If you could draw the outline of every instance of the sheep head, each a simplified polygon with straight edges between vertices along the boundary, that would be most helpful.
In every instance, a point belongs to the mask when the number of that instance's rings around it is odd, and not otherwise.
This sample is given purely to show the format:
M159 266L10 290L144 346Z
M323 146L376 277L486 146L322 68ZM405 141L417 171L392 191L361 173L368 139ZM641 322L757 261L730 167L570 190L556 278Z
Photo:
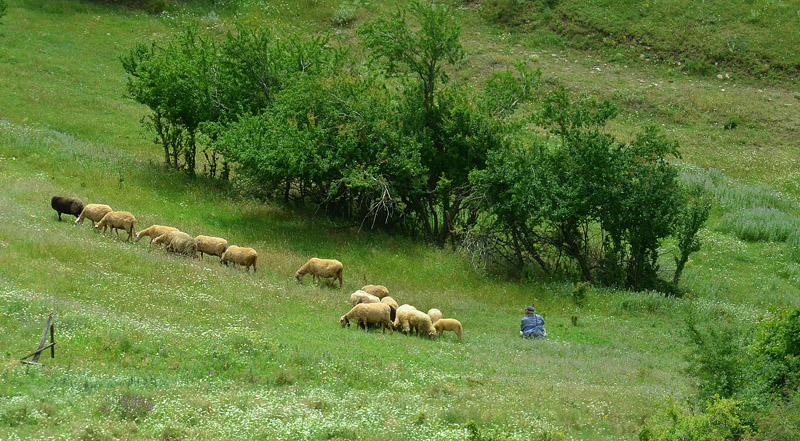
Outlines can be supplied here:
M340 323L343 328L345 327L349 327L350 325L348 318L344 314L339 320Z
M297 280L299 284L300 282L302 285L302 281L304 274L299 271L297 271L295 275L296 280Z

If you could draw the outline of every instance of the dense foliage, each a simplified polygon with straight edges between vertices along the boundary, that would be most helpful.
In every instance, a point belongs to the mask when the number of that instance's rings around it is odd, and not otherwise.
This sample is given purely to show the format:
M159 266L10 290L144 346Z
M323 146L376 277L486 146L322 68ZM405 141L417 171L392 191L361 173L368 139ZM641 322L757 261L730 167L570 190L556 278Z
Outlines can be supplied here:
M363 25L357 32L370 57L369 64L359 64L325 37L280 37L265 29L240 28L218 40L189 29L167 46L138 44L121 60L129 75L128 94L154 111L145 121L163 150L167 166L195 173L198 148L205 154L208 175L217 176L217 160L223 161L221 177L227 179L229 162L237 169L237 182L264 196L320 206L330 214L371 226L388 226L442 245L461 242L488 261L523 269L531 261L544 273L576 269L582 279L640 290L659 288L659 251L663 238L679 235L681 257L676 259L675 284L689 255L700 247L695 236L708 211L694 210L676 180L677 172L667 159L677 155L677 146L650 127L631 142L620 141L603 129L617 113L613 103L576 96L560 85L545 92L540 73L521 63L492 75L478 93L449 83L447 70L464 58L455 14L443 5L412 1L407 9ZM521 105L533 105L535 118L528 122L512 117Z
M661 411L649 419L640 433L640 440L748 440L753 439L794 440L800 428L800 332L800 308L779 310L754 325L742 322L713 312L703 315L696 311L689 314L687 321L691 351L689 355L689 371L698 381L699 391L696 409L688 409L673 402L668 403Z

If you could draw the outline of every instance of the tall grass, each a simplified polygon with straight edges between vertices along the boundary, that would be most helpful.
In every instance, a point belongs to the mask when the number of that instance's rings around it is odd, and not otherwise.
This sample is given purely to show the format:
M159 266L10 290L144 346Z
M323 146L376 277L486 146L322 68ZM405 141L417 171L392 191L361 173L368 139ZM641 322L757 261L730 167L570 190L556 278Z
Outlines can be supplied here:
M717 226L718 230L730 233L743 240L754 241L766 241L781 242L785 241L794 233L800 230L800 217L785 212L774 208L752 208L739 210L724 215Z

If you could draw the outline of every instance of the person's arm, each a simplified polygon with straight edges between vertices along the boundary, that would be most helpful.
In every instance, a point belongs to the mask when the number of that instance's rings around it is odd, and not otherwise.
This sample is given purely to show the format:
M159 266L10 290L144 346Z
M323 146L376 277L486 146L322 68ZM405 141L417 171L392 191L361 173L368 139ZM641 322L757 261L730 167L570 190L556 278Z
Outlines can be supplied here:
M524 331L524 327L525 323L524 316L522 320L521 319L520 332L523 332Z

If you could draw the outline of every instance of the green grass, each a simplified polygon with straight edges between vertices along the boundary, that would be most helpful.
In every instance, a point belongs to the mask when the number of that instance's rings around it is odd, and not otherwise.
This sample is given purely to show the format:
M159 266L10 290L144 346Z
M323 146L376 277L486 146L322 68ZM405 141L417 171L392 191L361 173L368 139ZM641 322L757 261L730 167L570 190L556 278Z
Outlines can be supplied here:
M482 6L483 13L489 20L524 28L547 27L554 30L566 41L575 46L601 49L610 60L634 59L640 57L648 62L658 60L681 71L708 75L735 71L757 76L797 79L800 66L800 56L795 49L800 43L797 32L800 13L796 3L790 2L734 0L697 2L689 0L670 1L554 0L539 2L521 2L514 0L487 0ZM511 14L501 12L513 10Z
M674 74L659 66L606 64L597 53L551 46L546 34L505 35L468 9L461 11L468 59L455 75L456 81L481 78L507 61L538 55L536 66L581 90L618 99L623 112L612 129L628 137L644 124L663 124L669 136L682 142L686 180L710 190L716 209L701 236L705 245L688 263L683 286L690 292L684 299L592 288L582 309L572 304L573 283L518 283L479 275L464 256L383 234L340 228L326 218L249 200L226 186L161 170L159 153L137 123L146 110L123 98L125 78L116 57L139 39L165 38L196 12L189 10L154 16L94 3L29 1L12 2L0 30L0 207L0 330L0 439L374 439L467 439L470 420L485 434L506 434L509 439L633 439L661 397L689 398L694 392L684 369L685 342L682 323L685 307L722 311L737 320L754 321L770 306L798 304L800 280L796 233L785 242L746 242L716 228L723 218L736 210L768 207L796 216L800 191L795 129L799 105L784 85L761 92L752 80L724 95L724 82ZM259 251L259 271L254 275L218 266L216 257L194 262L139 244L124 243L68 221L58 223L48 200L55 194L74 195L136 214L139 230L155 223L177 226L191 234L211 234ZM435 306L464 324L463 343L448 335L436 341L340 328L337 318L349 309L348 294L366 283L385 284L395 299L425 310ZM239 20L252 13L254 22L312 29L329 25L338 5L319 1L305 9L254 2L238 9ZM294 270L311 256L339 258L345 265L343 290L294 283ZM56 316L56 359L43 358L44 367L26 367L14 361L35 347L48 311ZM546 317L549 340L539 342L523 341L516 336L522 307L533 302ZM353 23L343 29L338 41L353 42L352 30L360 22L394 6L370 2L358 8ZM204 9L202 20L222 32L234 19L222 9L216 19ZM731 131L723 127L732 114L741 124Z

